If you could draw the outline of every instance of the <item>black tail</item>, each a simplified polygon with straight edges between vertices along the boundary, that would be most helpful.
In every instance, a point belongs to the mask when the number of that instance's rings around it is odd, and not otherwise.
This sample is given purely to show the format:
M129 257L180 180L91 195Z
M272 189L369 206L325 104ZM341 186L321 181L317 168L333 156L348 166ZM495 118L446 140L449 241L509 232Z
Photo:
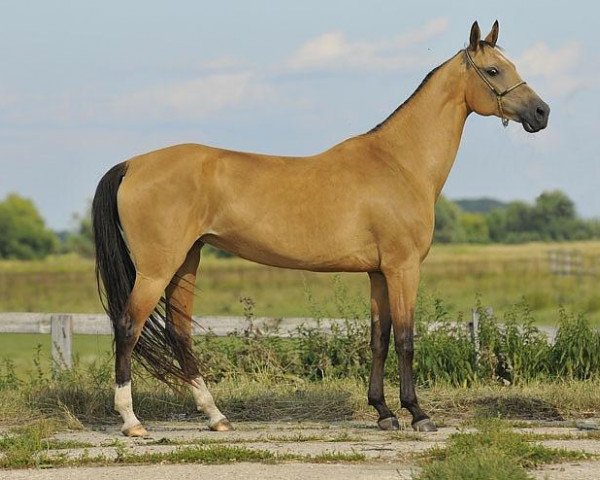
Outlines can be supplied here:
M92 221L96 254L96 275L99 293L102 304L113 325L113 329L116 335L120 322L132 322L126 311L130 294L133 288L136 276L136 270L121 231L117 203L117 194L121 181L128 169L125 162L112 167L100 180L92 203ZM181 381L189 382L199 374L199 362L191 347L190 343L164 320L174 312L182 313L177 305L169 305L164 296L146 322L134 349L134 356L152 375L175 388ZM121 329L130 326L121 324Z
M136 276L135 268L130 256L129 251L121 233L117 205L117 192L127 169L126 163L120 163L112 168L103 176L98 185L92 204L92 221L96 254L96 276L100 298L104 308L114 326L116 321L123 316Z

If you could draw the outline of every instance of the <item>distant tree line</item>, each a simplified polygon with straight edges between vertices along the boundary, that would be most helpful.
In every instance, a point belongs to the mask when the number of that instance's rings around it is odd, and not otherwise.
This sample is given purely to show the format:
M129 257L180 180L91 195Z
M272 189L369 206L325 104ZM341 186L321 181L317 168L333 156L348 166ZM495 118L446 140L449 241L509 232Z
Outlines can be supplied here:
M487 198L451 201L441 196L436 205L434 243L520 243L532 241L561 241L595 239L600 238L600 220L588 220L578 218L573 201L560 190L543 192L532 205L521 201L506 203ZM47 228L43 219L32 201L17 194L10 194L0 201L0 259L34 259L45 258L48 254L73 252L88 257L93 257L94 252L89 206L85 215L74 215L75 228L70 231L55 232ZM206 253L219 256L230 256L225 252L210 248Z
M520 201L504 203L489 199L451 201L441 196L436 205L436 214L434 242L441 243L521 243L533 241L562 241L595 239L600 238L600 221L582 219L577 216L574 203L568 196L559 190L544 192L538 196L533 204Z

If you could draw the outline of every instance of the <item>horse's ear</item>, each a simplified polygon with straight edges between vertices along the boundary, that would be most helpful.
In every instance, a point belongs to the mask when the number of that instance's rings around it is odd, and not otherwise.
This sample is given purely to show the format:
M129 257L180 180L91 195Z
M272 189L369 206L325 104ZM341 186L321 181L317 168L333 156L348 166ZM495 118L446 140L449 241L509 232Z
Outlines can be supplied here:
M471 27L469 48L474 51L478 48L481 35L480 29L477 21L475 21Z
M497 19L494 23L490 32L485 38L485 42L489 44L493 47L495 47L498 38L499 28L499 24Z

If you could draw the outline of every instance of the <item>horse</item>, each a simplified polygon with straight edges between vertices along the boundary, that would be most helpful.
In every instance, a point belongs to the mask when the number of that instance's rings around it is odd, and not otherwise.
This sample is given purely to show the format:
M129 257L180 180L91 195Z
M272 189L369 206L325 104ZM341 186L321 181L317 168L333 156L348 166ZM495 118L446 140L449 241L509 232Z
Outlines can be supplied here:
M323 272L365 272L370 277L371 340L372 361L367 398L378 414L378 427L383 430L399 430L398 419L385 402L382 378L392 330L395 349L399 360L400 402L412 415L412 428L421 431L436 431L436 425L418 404L413 377L414 313L421 265L431 248L434 226L434 206L454 162L466 120L471 113L499 117L505 126L509 120L521 123L526 132L534 133L547 127L550 108L520 77L515 67L496 45L499 29L497 20L484 40L477 21L471 27L468 45L429 73L413 94L382 122L366 133L349 138L321 153L306 157L289 157L233 151L196 144L181 144L137 156L112 167L100 180L93 201L92 210L98 286L103 305L113 324L115 349L115 409L123 419L122 433L127 436L144 436L148 433L135 415L131 395L131 360L133 355L155 376L168 384L189 385L199 411L208 415L208 427L215 431L231 430L233 426L215 404L202 376L191 339L194 286L203 245L209 244L254 262L277 267Z

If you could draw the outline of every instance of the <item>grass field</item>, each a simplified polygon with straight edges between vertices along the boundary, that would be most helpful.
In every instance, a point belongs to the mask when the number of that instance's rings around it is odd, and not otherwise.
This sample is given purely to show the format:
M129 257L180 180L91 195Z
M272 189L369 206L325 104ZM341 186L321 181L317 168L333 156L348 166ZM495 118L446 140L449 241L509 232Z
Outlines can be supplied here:
M576 313L584 313L593 324L600 325L600 290L596 289L597 277L600 273L600 242L581 242L577 243L508 245L435 245L423 267L421 290L444 300L454 312L469 312L479 295L483 304L492 306L499 315L524 298L532 309L538 323L555 324L559 304ZM259 265L239 259L222 259L208 257L203 259L197 284L198 290L194 313L202 315L242 315L243 309L240 298L251 297L255 304L254 313L259 316L328 316L337 317L347 315L348 301L352 304L353 314L367 315L369 289L367 274L325 274L278 269ZM60 256L32 262L0 261L0 311L77 312L100 312L92 262L75 256ZM576 251L582 253L584 274L576 276L556 276L549 271L548 253L553 250Z

